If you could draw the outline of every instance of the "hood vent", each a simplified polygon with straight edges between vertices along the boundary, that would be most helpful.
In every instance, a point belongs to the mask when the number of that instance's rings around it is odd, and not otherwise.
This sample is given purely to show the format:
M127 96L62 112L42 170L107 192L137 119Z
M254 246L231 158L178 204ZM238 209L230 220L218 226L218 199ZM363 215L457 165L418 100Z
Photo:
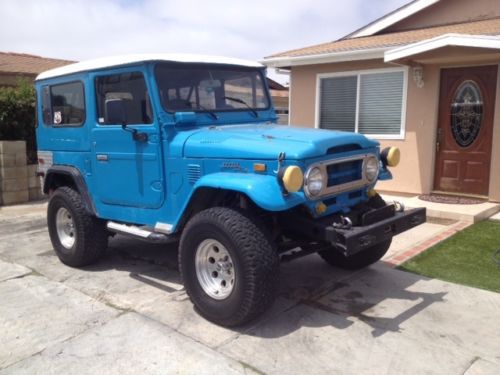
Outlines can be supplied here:
M196 183L196 182L201 176L201 166L197 164L189 164L187 168L187 174L188 182L192 184Z
M347 145L343 145L332 147L327 150L327 154L335 154L347 152L361 149L361 147L359 145L355 144L345 144Z

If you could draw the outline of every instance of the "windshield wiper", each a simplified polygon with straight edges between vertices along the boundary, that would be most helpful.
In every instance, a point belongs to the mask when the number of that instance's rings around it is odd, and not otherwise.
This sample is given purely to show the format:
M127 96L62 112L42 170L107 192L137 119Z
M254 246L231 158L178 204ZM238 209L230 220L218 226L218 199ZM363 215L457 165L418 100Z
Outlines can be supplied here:
M194 103L196 102L187 101L185 102L191 106L194 105L201 109L211 116L213 119L218 120L219 118L219 116L217 114L210 110L200 104Z
M224 96L221 98L228 100L238 103L242 104L248 108L254 115L256 118L260 116L259 115L257 111L253 108L249 106L246 102L241 99L233 97L225 96Z

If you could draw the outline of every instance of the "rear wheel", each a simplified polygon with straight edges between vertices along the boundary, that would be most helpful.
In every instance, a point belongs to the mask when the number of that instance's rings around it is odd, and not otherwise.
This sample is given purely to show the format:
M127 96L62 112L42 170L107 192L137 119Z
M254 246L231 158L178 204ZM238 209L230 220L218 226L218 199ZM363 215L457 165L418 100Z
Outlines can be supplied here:
M328 264L340 268L350 270L362 269L380 260L387 252L392 242L392 237L390 239L375 245L358 253L348 257L344 256L339 249L333 247L320 251L319 254ZM378 194L368 200L367 205L375 209L384 207L386 203L381 196Z
M217 207L205 210L194 216L185 227L180 241L179 266L186 291L199 313L207 319L223 326L233 326L240 325L254 318L267 309L274 300L279 280L279 259L275 249L265 232L251 219L244 213L227 208Z
M48 207L47 215L47 219L50 238L55 251L60 260L65 264L74 267L80 267L88 265L98 260L101 256L107 247L108 235L104 222L87 213L79 193L69 187L62 187L57 189L51 197Z

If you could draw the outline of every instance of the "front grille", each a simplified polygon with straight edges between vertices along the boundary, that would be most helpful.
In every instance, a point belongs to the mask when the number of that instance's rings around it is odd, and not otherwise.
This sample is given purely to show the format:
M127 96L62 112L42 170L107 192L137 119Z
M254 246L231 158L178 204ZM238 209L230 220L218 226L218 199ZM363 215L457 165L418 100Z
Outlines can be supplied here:
M362 177L362 160L350 160L352 161L341 162L343 163L332 164L327 166L327 172L328 180L327 185L328 187L347 183L354 181L360 180Z

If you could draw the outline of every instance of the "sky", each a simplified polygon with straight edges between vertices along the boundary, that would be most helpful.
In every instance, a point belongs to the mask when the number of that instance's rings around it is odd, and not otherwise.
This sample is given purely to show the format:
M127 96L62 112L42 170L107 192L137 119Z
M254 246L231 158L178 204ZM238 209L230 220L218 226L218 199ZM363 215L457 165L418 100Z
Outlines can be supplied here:
M25 53L60 59L81 60L120 54L155 52L196 53L259 60L274 53L335 40L342 37L410 1L406 0L238 0L84 0L0 0L0 51ZM283 83L287 81L287 77L269 72L272 77Z

